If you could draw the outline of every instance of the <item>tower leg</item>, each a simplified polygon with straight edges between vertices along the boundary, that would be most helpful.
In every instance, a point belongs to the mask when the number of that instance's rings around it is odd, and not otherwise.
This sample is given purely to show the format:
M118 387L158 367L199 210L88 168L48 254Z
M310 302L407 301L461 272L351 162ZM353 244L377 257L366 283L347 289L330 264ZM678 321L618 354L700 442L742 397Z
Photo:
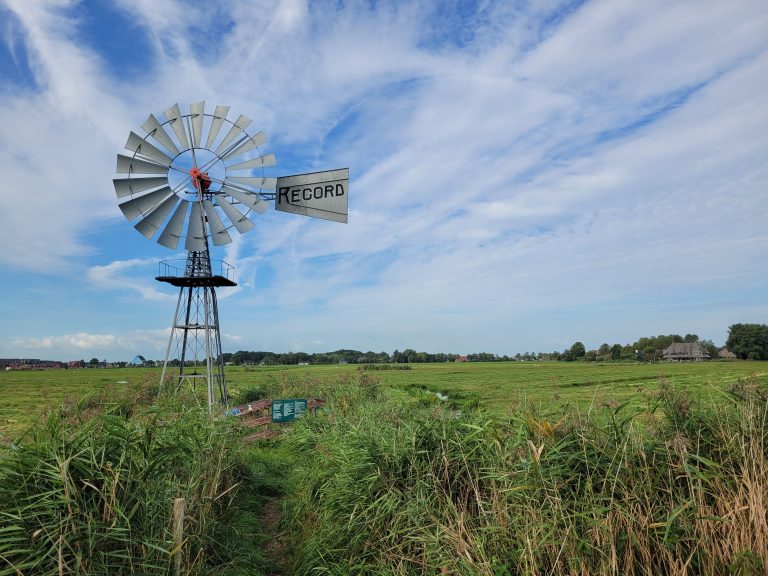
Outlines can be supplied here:
M181 304L184 291L184 288L180 288L179 295L171 327L168 344L159 386L158 391L158 399L165 383L165 377L167 372L170 356L171 358L171 349L174 341L176 321Z
M218 357L220 360L216 365L217 375L217 379L216 383L219 389L219 396L227 405L229 401L229 395L224 371L223 348L222 350L220 330L217 329L214 334L215 340L215 346L218 351ZM212 309L216 325L219 326L219 320L217 299L215 291L211 290Z
M178 361L178 372L172 380L177 390L187 383L194 393L200 380L205 381L209 410L219 403L228 404L228 392L224 372L224 365L220 333L217 301L214 286L189 286L181 288L178 299L160 382L161 388L165 385L167 375L173 372L173 364Z
M183 277L161 276L157 280L170 282L180 288L160 382L161 390L174 363L178 362L178 372L172 380L177 391L186 383L195 394L198 384L205 383L209 410L217 403L227 404L229 399L225 376L215 286L235 286L234 282L222 276L214 276L211 271L211 262L207 248L202 251L189 251Z

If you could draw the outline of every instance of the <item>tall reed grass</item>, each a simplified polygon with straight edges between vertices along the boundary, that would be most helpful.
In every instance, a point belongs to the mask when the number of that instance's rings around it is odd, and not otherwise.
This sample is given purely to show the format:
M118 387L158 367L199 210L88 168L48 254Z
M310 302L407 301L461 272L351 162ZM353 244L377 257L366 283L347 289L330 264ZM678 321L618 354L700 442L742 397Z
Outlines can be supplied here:
M768 393L753 382L743 380L718 402L699 403L664 384L645 410L605 400L586 413L553 414L528 406L515 408L506 419L493 418L465 401L460 407L414 389L411 398L390 395L371 374L362 372L333 379L294 377L269 380L262 390L245 390L245 396L323 397L328 403L320 414L299 420L278 446L254 449L243 446L235 419L213 417L188 399L168 398L155 405L153 390L142 389L122 397L112 392L70 403L52 413L0 455L0 574L174 574L175 554L182 554L181 574L258 574L271 572L260 550L258 501L263 495L285 497L287 534L277 549L291 555L293 574L376 574L549 575L764 574L768 565ZM175 498L186 499L183 545L174 544L172 511Z
M0 574L58 575L71 574L171 574L175 555L181 554L182 574L204 573L217 566L217 573L231 561L231 539L236 536L227 524L233 499L248 470L238 455L236 425L224 418L212 418L196 404L168 398L156 406L142 405L141 393L118 401L107 393L53 411L0 456ZM185 498L184 541L176 544L172 538L173 503L176 498ZM144 394L146 403L155 394Z
M584 414L546 415L524 407L501 421L476 410L458 415L435 400L393 401L365 374L362 384L346 378L327 391L325 413L299 422L285 440L297 463L294 494L289 498L287 522L296 552L295 574L338 574L587 575L764 574L768 565L768 409L766 393L750 382L741 383L719 402L700 405L666 385L643 411L608 404Z

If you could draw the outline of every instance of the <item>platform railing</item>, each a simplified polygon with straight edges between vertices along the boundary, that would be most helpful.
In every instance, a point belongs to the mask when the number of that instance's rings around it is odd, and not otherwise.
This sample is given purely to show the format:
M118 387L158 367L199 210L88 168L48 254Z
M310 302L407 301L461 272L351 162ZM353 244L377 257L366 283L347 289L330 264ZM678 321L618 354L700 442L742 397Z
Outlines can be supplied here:
M175 259L173 260L164 260L159 262L159 277L178 278L183 278L187 276L187 259ZM220 276L234 282L235 278L235 267L222 260L210 260L211 276Z

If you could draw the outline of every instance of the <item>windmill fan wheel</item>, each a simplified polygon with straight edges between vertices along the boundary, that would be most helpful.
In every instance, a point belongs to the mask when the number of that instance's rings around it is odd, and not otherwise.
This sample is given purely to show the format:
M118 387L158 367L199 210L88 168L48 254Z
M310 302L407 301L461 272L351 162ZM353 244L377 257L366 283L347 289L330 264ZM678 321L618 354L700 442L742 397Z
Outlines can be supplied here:
M252 213L260 214L266 211L269 200L274 198L276 179L264 176L264 168L275 165L275 154L263 155L260 149L268 140L264 132L248 133L252 120L240 114L235 121L227 119L230 107L217 105L212 113L206 113L204 101L190 104L189 114L182 114L177 103L164 112L165 121L161 121L151 113L142 126L145 136L130 132L125 148L130 154L117 154L117 177L113 181L120 209L129 221L138 220L134 227L147 238L157 237L157 243L175 250L181 238L185 238L185 250L202 251L206 249L208 237L218 247L232 242L231 229L243 234L255 226L250 219Z

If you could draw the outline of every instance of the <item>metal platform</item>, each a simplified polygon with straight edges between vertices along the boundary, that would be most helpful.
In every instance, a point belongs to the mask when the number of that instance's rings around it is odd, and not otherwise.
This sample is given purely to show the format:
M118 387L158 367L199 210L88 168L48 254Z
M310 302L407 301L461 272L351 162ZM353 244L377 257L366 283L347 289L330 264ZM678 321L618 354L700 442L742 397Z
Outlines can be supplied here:
M208 277L170 276L158 276L154 278L158 281L165 282L177 287L233 287L238 285L234 281L222 276L217 275Z
M191 266L188 260L166 260L159 262L159 274L154 278L158 281L168 283L176 287L184 288L193 287L233 287L238 286L234 280L234 267L221 260L210 260L210 265L206 259L202 258L203 267Z

